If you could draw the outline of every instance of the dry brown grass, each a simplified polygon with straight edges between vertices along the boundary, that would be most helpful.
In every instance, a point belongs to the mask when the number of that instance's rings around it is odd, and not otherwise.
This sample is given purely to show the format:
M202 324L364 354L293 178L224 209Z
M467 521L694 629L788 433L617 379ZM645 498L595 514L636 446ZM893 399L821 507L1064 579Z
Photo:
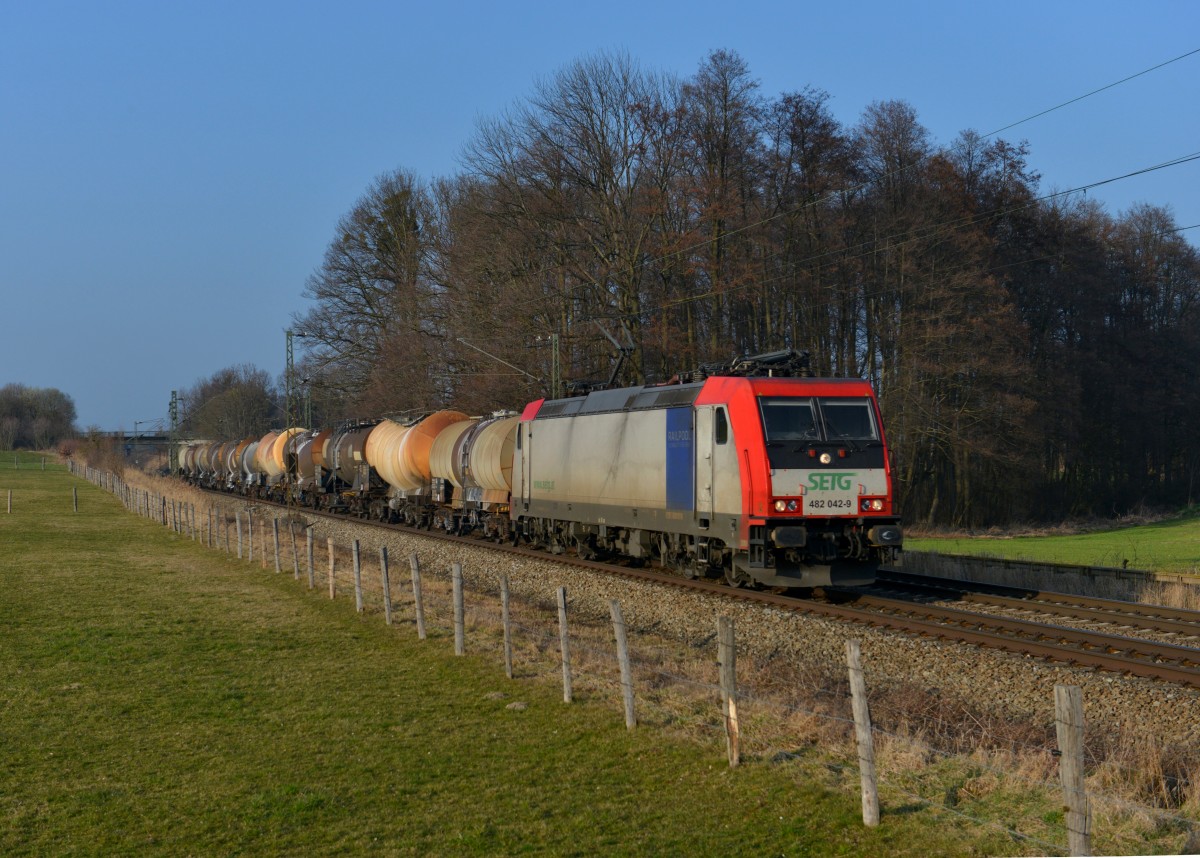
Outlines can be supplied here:
M1200 586L1173 582L1155 582L1151 581L1144 584L1137 594L1136 601L1143 604L1157 605L1196 611L1200 611Z

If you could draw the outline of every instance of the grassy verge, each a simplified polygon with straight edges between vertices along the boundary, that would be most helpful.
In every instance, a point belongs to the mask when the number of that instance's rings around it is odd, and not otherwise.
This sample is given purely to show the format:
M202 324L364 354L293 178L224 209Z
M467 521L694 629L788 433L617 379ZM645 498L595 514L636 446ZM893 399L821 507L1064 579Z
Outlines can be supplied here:
M1121 568L1125 566L1153 571L1200 574L1200 517L1194 514L1153 523L1071 535L908 539L905 546L914 550L996 557L1000 558Z
M228 560L124 511L114 498L61 472L0 469L0 490L14 490L14 513L0 515L0 699L0 853L8 855L85 854L730 854L985 854L1021 851L1019 845L990 833L943 824L928 814L886 811L879 829L862 828L856 789L832 791L797 768L760 762L729 770L719 746L677 742L650 728L626 732L618 712L583 701L566 707L555 685L534 680L507 681L494 659L454 658L444 636L418 643L410 627L392 629L298 588L291 579ZM79 487L80 513L71 513L70 487Z

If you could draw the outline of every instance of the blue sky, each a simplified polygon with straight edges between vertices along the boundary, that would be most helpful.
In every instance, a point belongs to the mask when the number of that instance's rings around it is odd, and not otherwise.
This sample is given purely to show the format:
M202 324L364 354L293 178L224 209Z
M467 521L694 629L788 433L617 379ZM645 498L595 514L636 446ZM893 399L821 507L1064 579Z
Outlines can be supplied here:
M836 118L851 126L873 100L906 99L938 143L947 144L963 129L989 132L1200 47L1200 2L1149 2L857 3L762 2L399 2L75 2L0 0L0 382L59 388L74 398L82 427L122 428L166 414L170 393L231 364L252 363L277 375L284 364L284 333L292 312L304 309L304 280L319 264L335 225L376 175L403 167L426 179L453 174L475 124L530 94L534 81L594 52L623 50L647 68L689 76L710 51L721 48L741 53L767 96L811 86L828 91ZM1200 151L1200 53L1004 132L1008 140L1027 140L1044 191L1077 187ZM1200 161L1090 190L1115 214L1140 201L1171 206L1180 226L1200 225ZM1183 234L1200 244L1200 228Z

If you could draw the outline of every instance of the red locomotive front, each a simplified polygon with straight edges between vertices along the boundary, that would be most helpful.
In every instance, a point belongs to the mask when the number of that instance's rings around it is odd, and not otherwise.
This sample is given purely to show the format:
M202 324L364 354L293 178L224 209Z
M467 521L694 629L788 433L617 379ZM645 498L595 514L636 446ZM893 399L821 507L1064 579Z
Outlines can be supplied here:
M516 531L529 542L557 550L573 548L584 556L613 553L660 563L688 577L724 577L730 584L791 587L871 583L879 564L893 560L903 537L894 509L890 464L878 409L871 387L862 380L716 376L698 382L594 391L585 397L530 403L522 417L514 455L512 515Z

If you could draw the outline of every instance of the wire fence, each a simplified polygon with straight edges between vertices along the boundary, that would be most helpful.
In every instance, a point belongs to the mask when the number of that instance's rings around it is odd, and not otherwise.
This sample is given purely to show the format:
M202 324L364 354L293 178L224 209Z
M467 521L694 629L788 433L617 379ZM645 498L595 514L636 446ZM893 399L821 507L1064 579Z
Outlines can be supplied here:
M72 472L117 495L129 510L251 567L293 577L302 587L324 598L353 600L357 611L370 618L416 630L420 638L453 643L455 652L496 658L515 681L563 682L565 700L584 700L624 713L627 724L709 744L725 744L730 765L785 765L832 788L862 790L865 824L876 824L880 813L933 813L1003 835L1018 849L1044 854L1138 853L1152 836L1158 850L1200 851L1200 788L1192 781L1196 751L1157 743L1147 736L1128 747L1099 746L1085 736L1080 689L1060 684L1046 706L1056 714L1047 729L1014 733L1002 719L951 706L922 716L871 723L871 708L887 702L877 694L869 707L864 682L861 711L854 703L855 683L864 677L856 640L848 643L846 672L782 666L737 650L733 621L726 617L707 641L682 642L625 624L615 599L610 623L592 612L576 611L565 588L532 594L510 592L505 572L425 565L417 554L401 558L317 537L305 522L231 502L201 507L174 495L126 485L118 476L72 464Z
M55 471L62 472L68 470L68 466L58 460L53 456L25 451L0 451L0 470Z

